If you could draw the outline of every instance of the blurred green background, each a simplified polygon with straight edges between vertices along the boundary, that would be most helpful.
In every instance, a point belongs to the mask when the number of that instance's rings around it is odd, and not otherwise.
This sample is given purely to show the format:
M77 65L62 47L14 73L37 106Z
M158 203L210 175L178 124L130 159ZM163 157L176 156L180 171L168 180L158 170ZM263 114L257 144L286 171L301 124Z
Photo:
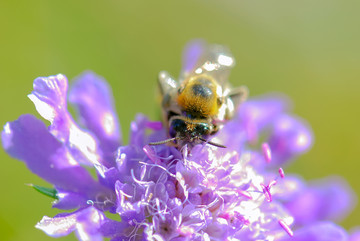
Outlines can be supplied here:
M345 177L356 192L360 195L360 132L359 128L360 82L360 14L360 2L355 0L314 0L291 1L287 0L231 1L204 0L162 1L81 0L75 1L0 0L0 124L16 119L23 113L36 113L33 105L26 95L32 91L32 82L36 77L63 73L71 79L85 70L92 70L106 78L112 87L123 131L127 139L129 125L136 113L142 112L154 119L158 118L159 108L156 98L156 75L161 70L167 70L175 76L179 74L181 51L186 42L194 38L203 38L212 43L219 43L229 46L237 60L237 64L231 75L233 85L248 85L252 96L273 91L283 92L293 100L296 114L308 120L314 130L316 139L313 149L290 166L286 171L301 173L307 180L335 174ZM22 163L10 158L0 149L1 167L0 240L52 240L33 227L45 215L53 216L58 211L51 209L51 200L30 189L24 183L46 184L28 171ZM360 223L360 206L342 223L347 229ZM73 235L59 240L75 240Z

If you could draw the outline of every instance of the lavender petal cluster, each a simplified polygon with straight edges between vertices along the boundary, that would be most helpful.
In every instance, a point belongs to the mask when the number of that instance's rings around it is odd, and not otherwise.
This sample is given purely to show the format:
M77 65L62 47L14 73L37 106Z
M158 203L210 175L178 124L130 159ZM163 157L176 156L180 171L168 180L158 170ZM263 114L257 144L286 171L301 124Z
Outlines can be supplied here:
M29 96L41 116L50 122L49 127L32 115L22 115L15 121L6 123L2 132L2 145L9 155L24 162L31 171L53 185L55 192L53 207L62 210L77 210L72 212L63 211L54 217L45 216L35 227L54 237L64 236L74 232L79 240L99 241L109 237L111 241L130 240L184 241L189 240L226 240L230 241L241 240L355 240L359 233L350 234L333 222L347 215L352 209L355 197L347 183L339 177L325 179L309 183L296 175L285 174L282 167L312 147L313 136L310 128L305 121L289 113L288 100L284 97L270 95L251 99L242 104L234 119L225 124L223 128L211 141L226 145L225 149L205 144L196 146L189 150L186 145L180 149L167 145L149 146L148 143L166 139L166 129L161 122L152 121L140 113L131 124L128 144L124 145L121 137L120 126L114 106L111 90L105 80L91 72L87 72L76 78L68 94L68 81L64 75L37 78L34 82L34 90ZM67 100L77 108L79 116L77 123L68 111ZM94 169L95 177L89 173L88 169Z

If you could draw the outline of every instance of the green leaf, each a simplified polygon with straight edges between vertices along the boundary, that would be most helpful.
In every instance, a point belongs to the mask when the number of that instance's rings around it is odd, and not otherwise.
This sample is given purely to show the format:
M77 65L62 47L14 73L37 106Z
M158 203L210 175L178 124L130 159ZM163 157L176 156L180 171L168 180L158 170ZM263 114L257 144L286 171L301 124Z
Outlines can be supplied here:
M57 193L56 189L52 188L48 188L40 186L33 184L29 184L27 185L33 188L37 191L44 195L54 199L58 199Z

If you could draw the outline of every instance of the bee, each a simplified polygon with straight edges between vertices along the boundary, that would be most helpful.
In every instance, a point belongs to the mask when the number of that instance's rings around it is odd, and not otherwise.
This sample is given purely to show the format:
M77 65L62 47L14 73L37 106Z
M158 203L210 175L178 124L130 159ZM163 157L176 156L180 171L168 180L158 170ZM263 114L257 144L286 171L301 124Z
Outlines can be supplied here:
M168 132L168 139L162 141L149 143L149 145L158 145L167 143L171 143L179 148L187 144L191 146L202 143L207 143L214 146L225 148L225 146L208 140L212 135L216 134L226 122L232 118L239 104L246 99L248 91L246 87L231 88L228 78L229 73L235 62L234 58L226 47L218 45L209 45L202 41L199 40L189 43L185 49L183 57L183 66L178 82L165 71L160 72L158 79L162 101L163 119Z

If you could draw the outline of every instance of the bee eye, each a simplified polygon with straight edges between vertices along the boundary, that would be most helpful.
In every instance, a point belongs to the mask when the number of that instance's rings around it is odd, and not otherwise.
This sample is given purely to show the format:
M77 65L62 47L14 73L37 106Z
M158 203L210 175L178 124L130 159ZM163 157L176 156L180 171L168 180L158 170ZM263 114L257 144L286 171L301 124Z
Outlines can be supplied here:
M202 123L198 124L195 128L195 132L196 130L197 134L202 135L209 135L210 133L210 128L208 124L204 123Z
M185 132L187 128L186 124L183 120L179 119L176 119L172 120L170 125L169 132L170 136L172 137L176 137L176 134L179 132Z

